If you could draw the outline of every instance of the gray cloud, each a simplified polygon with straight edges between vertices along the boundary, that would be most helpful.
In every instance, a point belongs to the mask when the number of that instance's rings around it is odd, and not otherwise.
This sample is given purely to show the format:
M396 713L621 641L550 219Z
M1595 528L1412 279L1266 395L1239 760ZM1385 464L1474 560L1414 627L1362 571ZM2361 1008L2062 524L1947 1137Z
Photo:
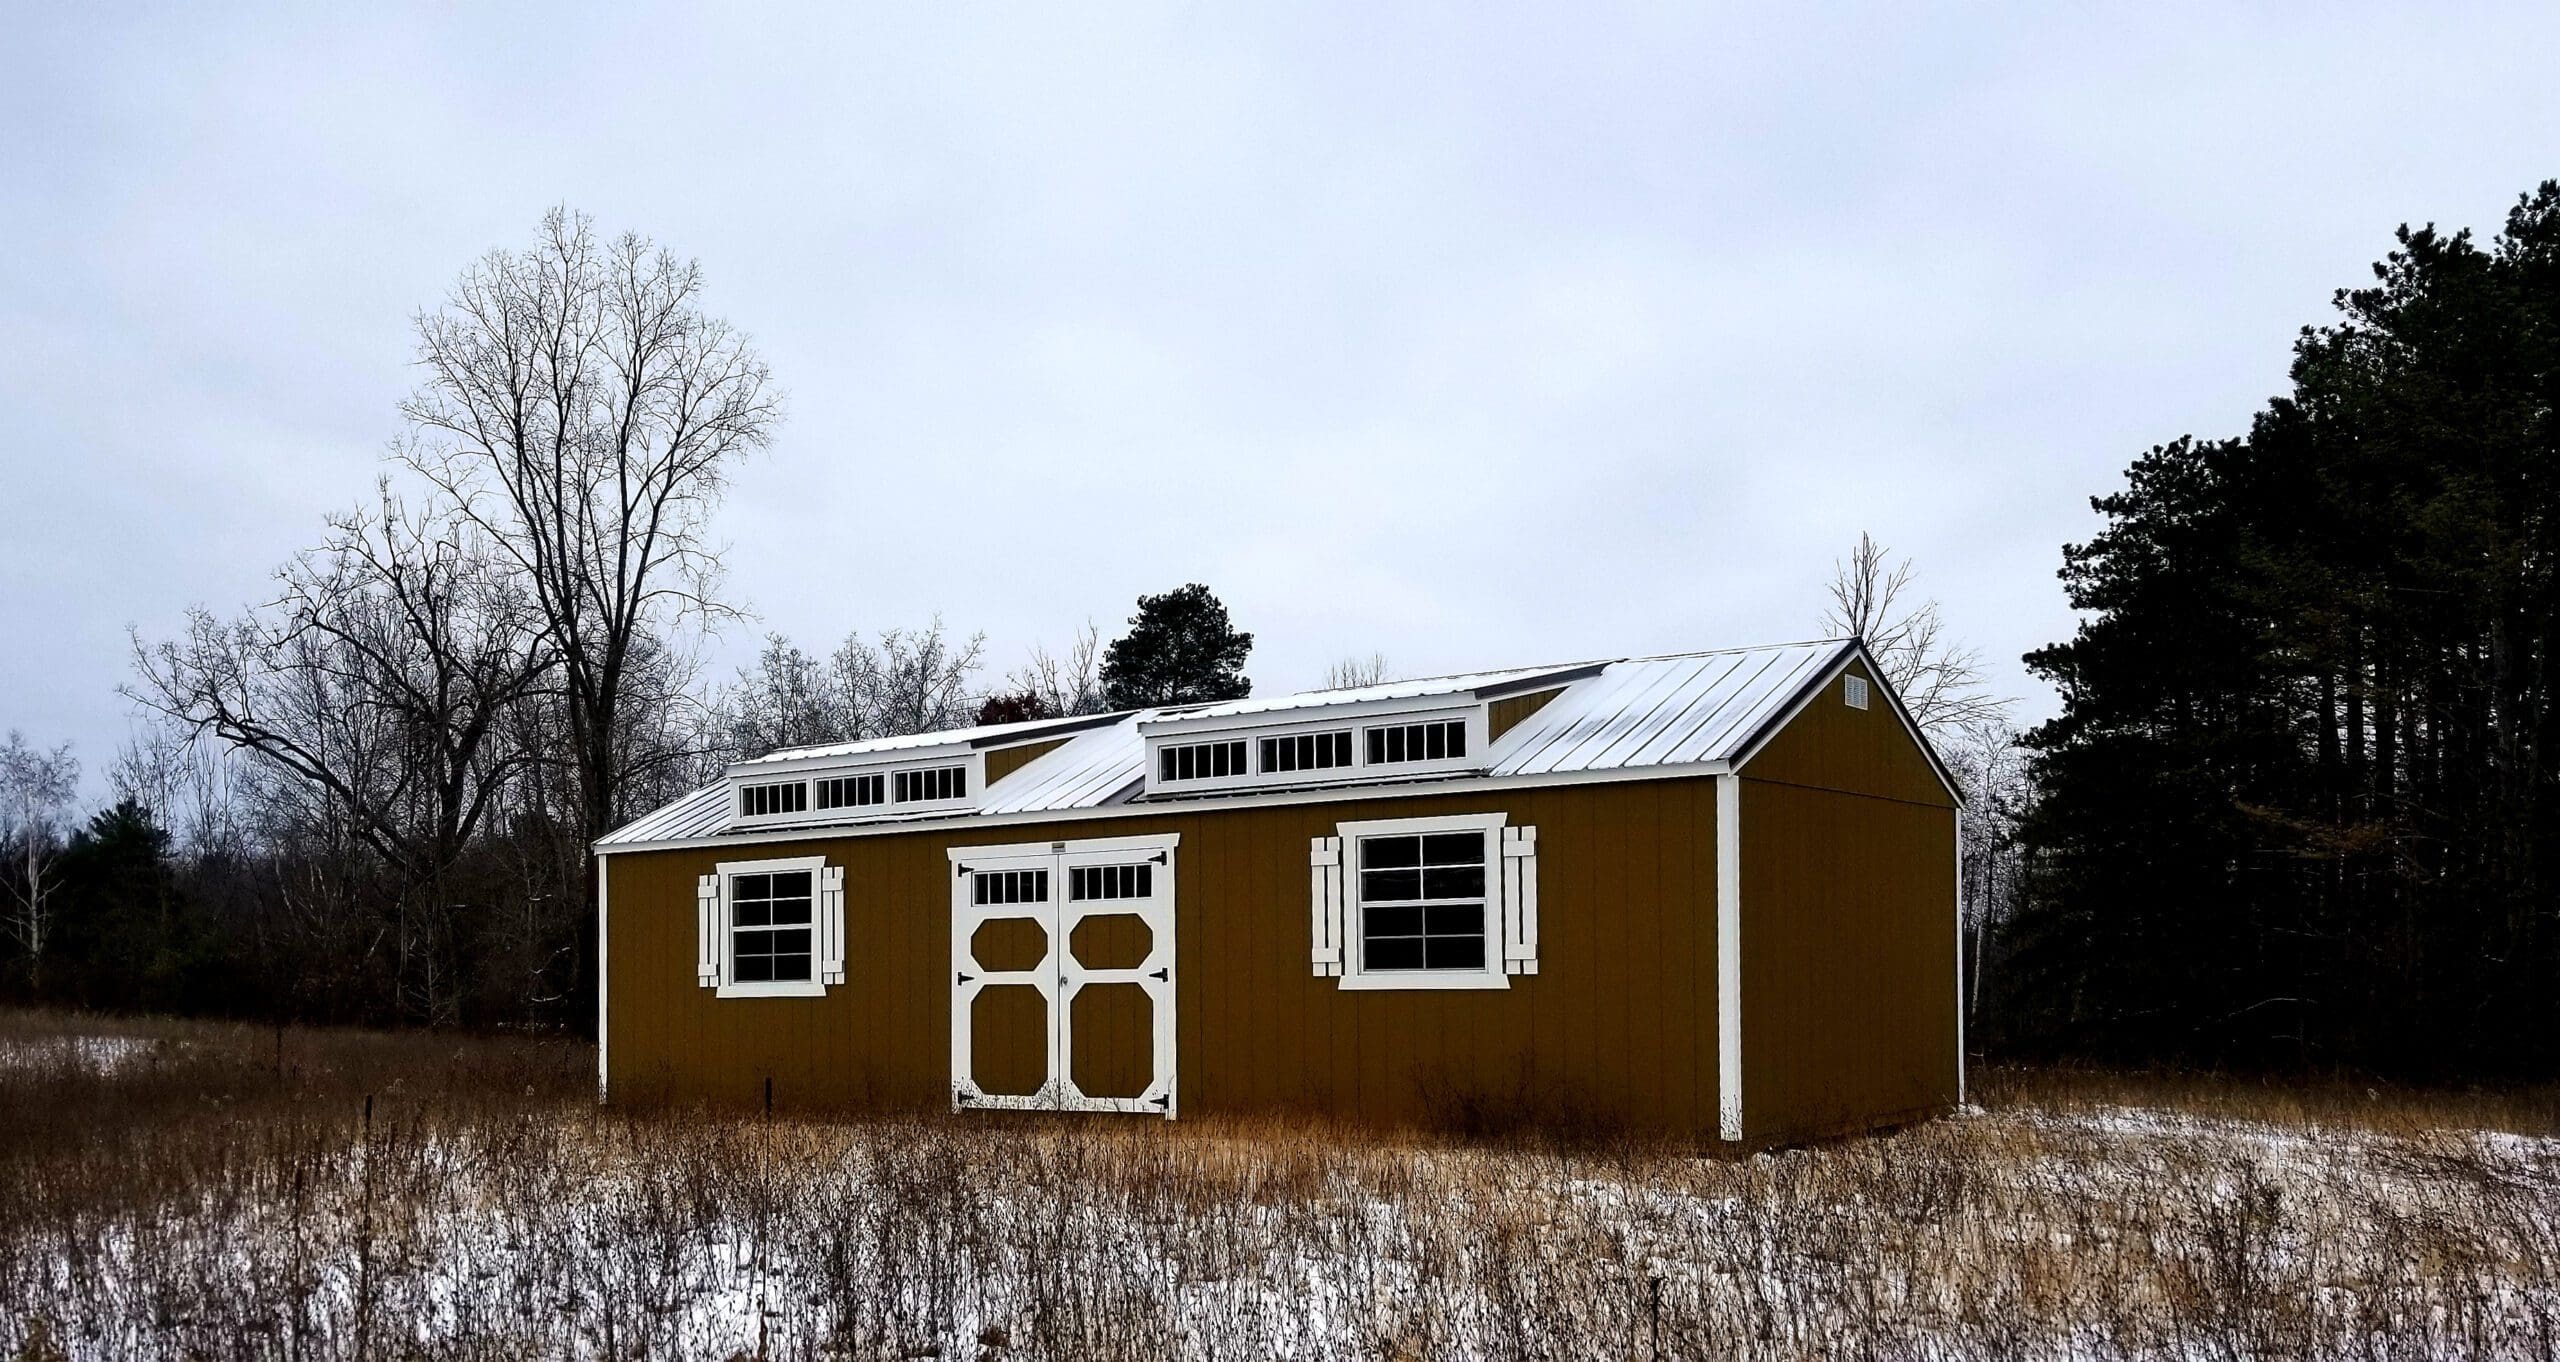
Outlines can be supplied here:
M2149 8L2110 15L1882 6L1815 19L1661 10L1179 6L705 16L680 10L534 15L508 5L414 14L20 14L0 66L0 491L0 720L104 762L123 733L124 628L165 633L185 604L260 600L266 571L368 487L410 381L406 319L486 248L525 244L543 207L562 200L704 260L716 309L755 334L792 397L784 440L740 477L725 519L735 586L773 626L812 642L931 614L990 632L999 666L1091 615L1110 627L1138 592L1204 579L1260 637L1252 672L1269 689L1313 684L1332 657L1377 649L1414 671L1805 636L1831 561L1865 528L1908 555L2032 717L2052 706L2013 659L2071 628L2052 570L2130 456L2179 433L2232 433L2282 380L2288 342L2411 218L2491 228L2515 193L2559 169L2560 99L2545 71L2560 13L2529 5L2432 13L2330 6Z

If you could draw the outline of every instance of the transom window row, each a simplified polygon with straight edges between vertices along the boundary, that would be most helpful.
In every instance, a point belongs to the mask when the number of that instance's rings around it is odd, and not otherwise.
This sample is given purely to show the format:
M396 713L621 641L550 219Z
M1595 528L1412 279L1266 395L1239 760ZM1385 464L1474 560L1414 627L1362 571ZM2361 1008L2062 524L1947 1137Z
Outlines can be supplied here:
M1152 863L1137 864L1070 867L1070 899L1080 901L1148 898L1152 896Z
M808 791L805 782L792 782L743 786L740 790L740 815L751 817L806 812Z
M1047 902L1049 898L1049 871L1045 869L976 872L973 877L973 903L979 906Z
M1457 759L1467 756L1467 725L1463 719L1368 727L1365 731L1367 743L1366 762L1372 765Z
M842 777L826 778L817 781L817 806L820 810L877 805L885 801L885 775L878 773Z
M967 769L964 765L894 772L896 802L904 803L940 801L964 798L967 794Z
M1261 770L1276 773L1347 767L1352 764L1351 732L1347 730L1265 738L1260 741Z
M1166 746L1160 750L1160 780L1178 781L1247 775L1247 743L1241 739Z

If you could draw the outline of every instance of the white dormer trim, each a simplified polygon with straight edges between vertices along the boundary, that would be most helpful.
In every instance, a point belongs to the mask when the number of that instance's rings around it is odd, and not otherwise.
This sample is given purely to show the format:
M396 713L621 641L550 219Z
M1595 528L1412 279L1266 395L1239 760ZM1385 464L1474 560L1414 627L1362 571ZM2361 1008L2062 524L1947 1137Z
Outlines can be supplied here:
M1148 797L1171 798L1207 793L1343 784L1480 772L1488 768L1489 714L1486 703L1446 694L1293 709L1248 715L1166 719L1140 723L1145 763L1143 794ZM1432 723L1463 724L1464 754L1445 758L1373 763L1369 730ZM1266 769L1265 740L1348 732L1349 764L1293 770ZM1235 741L1245 743L1245 769L1234 775L1164 780L1165 749L1197 744Z
M928 813L969 811L979 806L985 790L985 752L962 743L850 756L821 756L778 761L734 763L727 768L728 826L731 830L856 822ZM967 790L961 797L947 799L898 801L899 774L957 766L963 770ZM883 799L879 803L821 809L817 804L818 782L829 777L880 775ZM765 814L746 814L745 789L768 785L798 785L801 789L796 808Z

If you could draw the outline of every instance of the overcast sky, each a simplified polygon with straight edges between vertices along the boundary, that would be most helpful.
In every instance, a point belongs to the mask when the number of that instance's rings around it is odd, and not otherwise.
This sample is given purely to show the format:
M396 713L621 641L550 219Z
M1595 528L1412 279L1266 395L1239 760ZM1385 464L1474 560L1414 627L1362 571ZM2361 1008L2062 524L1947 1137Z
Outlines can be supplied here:
M1334 657L1383 650L1398 674L1783 640L1813 634L1830 566L1863 528L1906 555L2030 720L2053 706L2015 658L2073 626L2053 573L2130 457L2180 433L2232 434L2283 380L2289 342L2413 220L2493 229L2517 194L2560 169L2560 8L2227 4L1867 9L1771 20L1741 9L1435 6L821 6L784 18L615 7L313 7L295 16L203 5L105 23L92 5L17 9L0 51L0 721L103 767L126 732L127 629L164 635L190 602L228 610L265 598L269 571L369 489L413 382L410 318L488 248L529 246L543 209L561 201L703 262L710 309L754 335L790 400L779 443L741 472L720 521L736 591L761 617L724 642L724 673L771 627L814 645L932 615L987 635L996 672L1090 617L1115 630L1139 593L1206 581L1258 637L1249 672L1263 691L1311 686Z

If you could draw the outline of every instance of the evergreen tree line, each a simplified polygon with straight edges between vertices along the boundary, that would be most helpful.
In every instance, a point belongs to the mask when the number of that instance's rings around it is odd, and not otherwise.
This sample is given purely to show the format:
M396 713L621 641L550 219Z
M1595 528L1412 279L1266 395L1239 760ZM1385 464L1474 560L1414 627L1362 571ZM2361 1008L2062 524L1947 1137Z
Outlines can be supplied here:
M2062 578L2085 623L2027 661L2061 691L2062 714L2027 737L2034 798L2020 828L2020 895L1986 965L1997 997L1986 1018L1992 1042L2025 1053L2453 1075L2550 1075L2560 1057L2560 724L2554 654L2560 583L2560 184L2523 197L2494 241L2406 227L2369 287L2340 292L2336 322L2301 333L2288 393L2270 402L2238 439L2175 441L2136 460L2123 490L2095 500L2104 529L2066 552Z

